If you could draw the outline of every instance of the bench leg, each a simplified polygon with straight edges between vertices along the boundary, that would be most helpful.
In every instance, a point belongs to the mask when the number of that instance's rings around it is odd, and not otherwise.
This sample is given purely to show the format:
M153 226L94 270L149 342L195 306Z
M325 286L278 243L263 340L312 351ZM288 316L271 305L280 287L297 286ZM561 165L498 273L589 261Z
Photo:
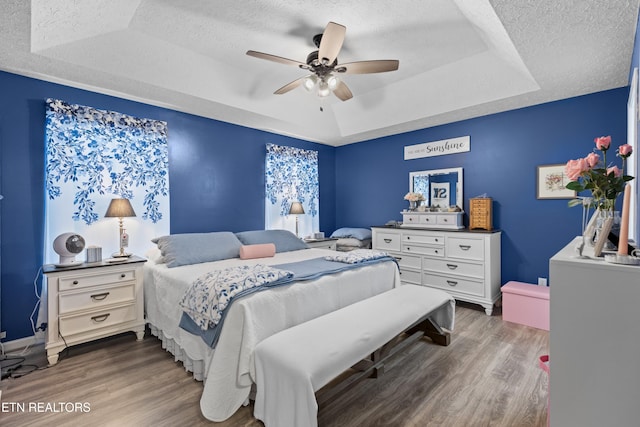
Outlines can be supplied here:
M419 330L423 332L425 336L429 337L433 342L439 345L446 346L450 344L451 337L450 333L445 331L441 328L429 318L422 321L415 326L408 330L407 333L411 334Z

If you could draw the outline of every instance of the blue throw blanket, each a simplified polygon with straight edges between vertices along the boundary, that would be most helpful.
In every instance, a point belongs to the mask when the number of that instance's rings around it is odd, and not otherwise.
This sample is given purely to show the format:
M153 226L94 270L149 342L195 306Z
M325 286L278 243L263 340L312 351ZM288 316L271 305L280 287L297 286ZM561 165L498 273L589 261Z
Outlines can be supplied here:
M349 263L330 261L323 258L317 258L304 261L283 264L272 266L270 268L286 272L281 278L268 283L264 283L259 286L248 287L235 293L229 297L225 308L221 311L219 320L213 325L209 325L208 329L204 330L199 326L199 322L194 319L185 310L179 324L181 328L193 334L201 336L204 341L212 348L215 346L220 335L225 317L229 307L236 299L255 292L300 281L312 280L328 274L332 274L373 264L390 261L397 262L394 258L387 255L373 259L365 260L358 263Z

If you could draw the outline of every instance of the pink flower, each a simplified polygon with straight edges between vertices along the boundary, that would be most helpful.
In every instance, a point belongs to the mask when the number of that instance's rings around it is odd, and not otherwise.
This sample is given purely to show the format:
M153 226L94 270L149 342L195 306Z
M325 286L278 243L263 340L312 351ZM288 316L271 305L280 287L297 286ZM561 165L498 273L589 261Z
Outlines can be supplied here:
M623 144L625 145L621 145L618 149L618 152L619 156L625 158L629 157L632 153L633 152L633 148L632 146L628 144Z
M582 158L583 159L571 160L568 161L565 167L565 173L571 181L575 181L585 172L589 170L589 165L586 159Z
M611 136L602 136L594 139L597 148L602 151L605 151L609 149L611 142Z
M607 175L611 174L613 172L615 177L621 177L622 175L622 170L617 167L618 166L612 166L614 167L607 168Z
M593 168L598 164L600 157L599 155L593 152L591 152L585 159L590 168Z

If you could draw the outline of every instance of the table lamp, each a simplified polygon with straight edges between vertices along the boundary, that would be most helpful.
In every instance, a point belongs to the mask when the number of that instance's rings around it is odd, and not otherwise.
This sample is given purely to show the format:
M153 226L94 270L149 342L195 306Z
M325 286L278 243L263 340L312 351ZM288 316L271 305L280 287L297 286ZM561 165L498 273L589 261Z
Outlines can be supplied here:
M293 202L291 205L289 212L290 215L296 215L296 224L295 233L298 238L298 229L299 221L298 216L305 213L301 202Z
M112 199L106 212L105 217L119 217L119 239L120 251L111 255L114 257L128 257L132 254L124 252L124 247L128 245L128 238L123 227L123 217L135 217L136 215L128 199L119 198L117 199Z

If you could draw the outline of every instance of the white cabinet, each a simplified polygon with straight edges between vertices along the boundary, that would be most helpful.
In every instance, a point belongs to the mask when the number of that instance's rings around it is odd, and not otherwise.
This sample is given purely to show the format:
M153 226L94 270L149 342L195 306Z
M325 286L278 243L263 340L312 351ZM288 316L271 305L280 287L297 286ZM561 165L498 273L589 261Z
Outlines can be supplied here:
M620 426L638 426L640 421L640 266L612 264L606 262L601 258L581 259L575 258L575 240L551 258L549 264L550 284L550 421L552 426L579 426L583 427ZM593 249L587 246L584 254L592 257Z
M48 323L45 348L50 365L57 364L59 354L65 347L90 341L127 331L135 332L138 340L142 340L145 326L144 315L143 288L142 281L143 277L142 268L145 259L133 256L116 264L104 262L79 264L71 267L57 268L52 265L44 265L43 270L47 280L48 302Z
M373 249L386 251L397 259L400 270L402 282L422 285L446 290L457 299L478 304L484 307L488 316L492 314L494 304L500 297L501 275L500 277L501 232L470 231L427 230L403 226L401 227L373 227Z

